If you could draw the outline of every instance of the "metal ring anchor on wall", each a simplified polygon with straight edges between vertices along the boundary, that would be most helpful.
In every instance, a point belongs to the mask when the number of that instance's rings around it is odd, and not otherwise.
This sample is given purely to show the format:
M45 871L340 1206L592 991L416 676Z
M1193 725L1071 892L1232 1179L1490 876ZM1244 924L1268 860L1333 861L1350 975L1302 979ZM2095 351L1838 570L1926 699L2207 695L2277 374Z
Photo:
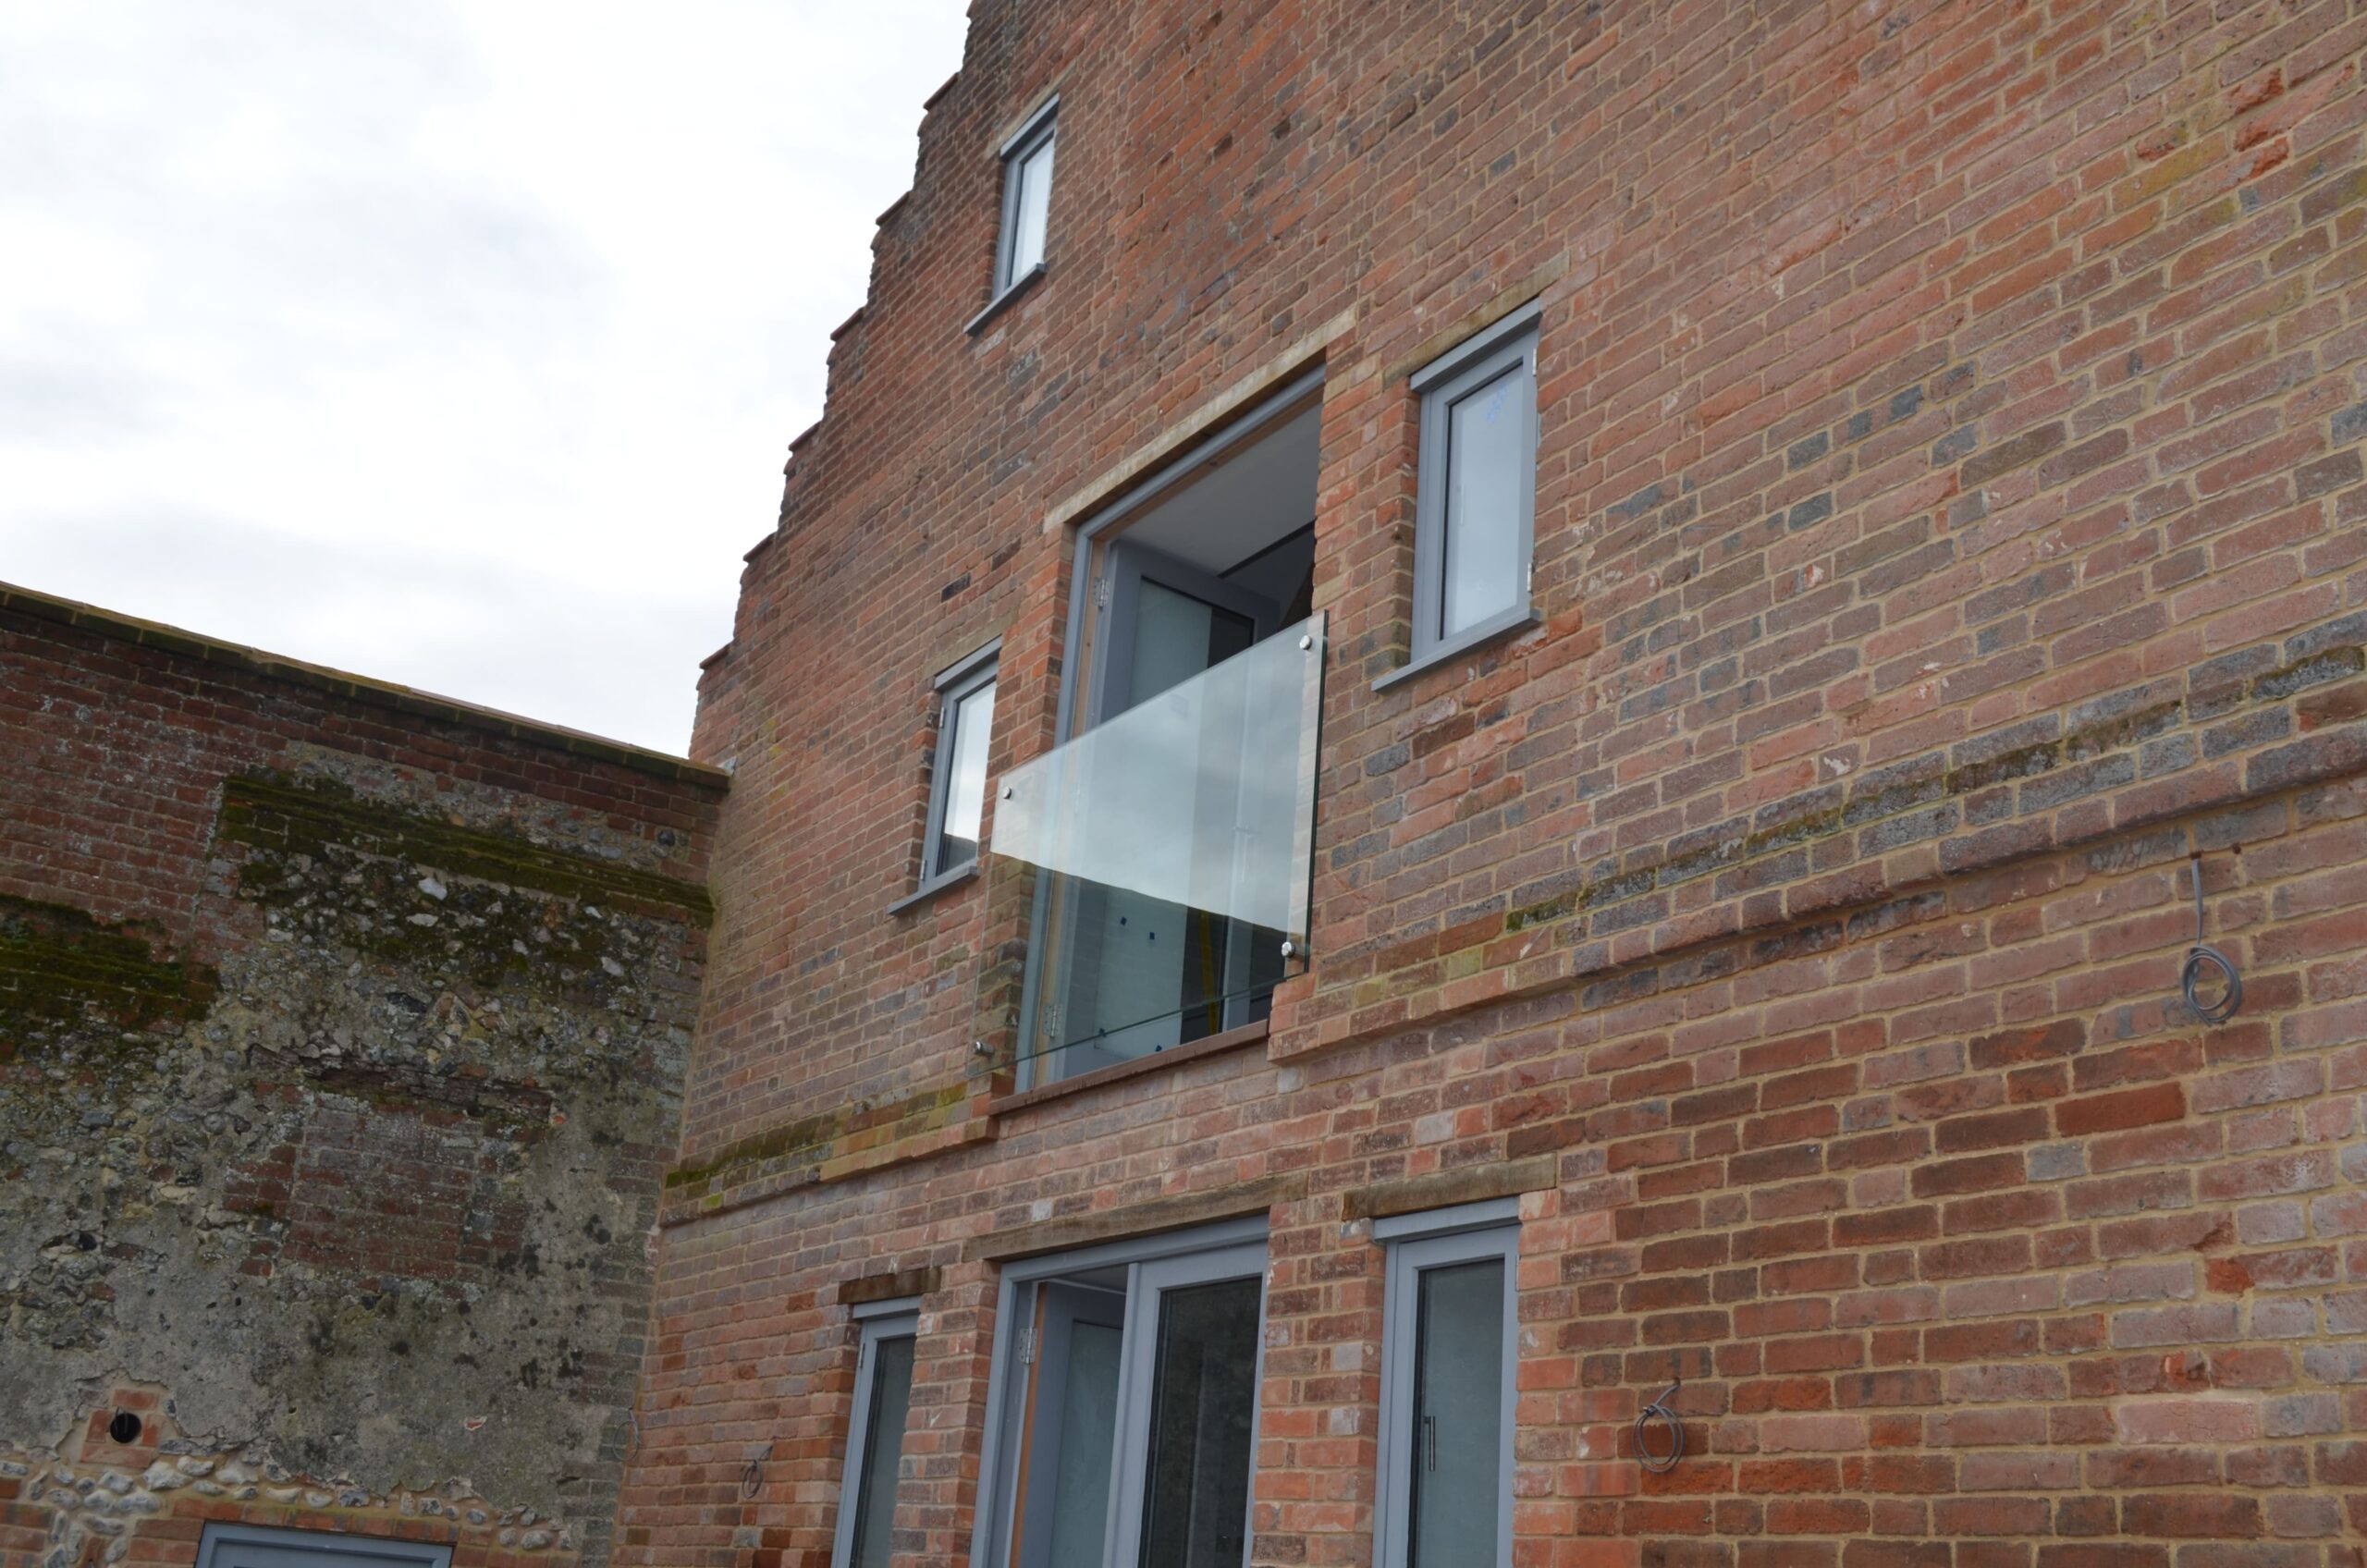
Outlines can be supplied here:
M2243 998L2243 983L2232 961L2204 941L2206 913L2203 895L2201 851L2190 851L2190 866L2196 918L2196 938L2180 967L2180 991L2188 1006L2207 1023L2214 1025L2226 1023L2238 1012ZM2207 1002L2202 998L2214 989L2217 998Z
M1668 1474L1682 1459L1685 1448L1684 1427L1669 1403L1682 1389L1681 1377L1657 1399L1642 1408L1635 1426L1637 1456L1642 1468L1652 1474ZM1668 1430L1666 1438L1656 1442L1652 1431L1655 1419Z

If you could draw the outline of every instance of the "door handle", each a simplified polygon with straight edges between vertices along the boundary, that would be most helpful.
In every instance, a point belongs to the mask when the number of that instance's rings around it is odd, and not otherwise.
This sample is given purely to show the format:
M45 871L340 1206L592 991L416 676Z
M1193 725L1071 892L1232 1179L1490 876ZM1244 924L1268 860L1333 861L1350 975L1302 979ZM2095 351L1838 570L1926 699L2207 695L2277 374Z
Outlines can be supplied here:
M1434 1417L1427 1415L1423 1418L1423 1435L1426 1470L1432 1473L1436 1472L1436 1423Z

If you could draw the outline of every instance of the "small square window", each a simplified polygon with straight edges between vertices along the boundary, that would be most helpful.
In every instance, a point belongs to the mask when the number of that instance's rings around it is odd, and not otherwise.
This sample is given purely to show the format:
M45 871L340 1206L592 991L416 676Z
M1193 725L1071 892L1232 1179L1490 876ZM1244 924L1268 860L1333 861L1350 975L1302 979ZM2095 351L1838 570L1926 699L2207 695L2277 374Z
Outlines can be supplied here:
M939 720L934 755L932 792L922 874L925 888L974 867L978 857L996 690L996 666L991 648L971 657L938 678Z
M1003 149L1004 182L1003 210L995 280L995 293L1000 297L1044 265L1056 138L1055 104L1047 104Z
M1411 386L1421 397L1413 659L1418 665L1533 619L1529 597L1538 428L1536 399L1537 308L1532 305L1508 317L1416 374Z
M1389 1242L1382 1366L1380 1568L1509 1568L1515 1386L1517 1224L1492 1223L1475 1228L1405 1234ZM1452 1227L1456 1212L1416 1218Z
M854 1403L841 1488L831 1568L888 1568L901 1453L909 1416L918 1319L908 1300L863 1322Z

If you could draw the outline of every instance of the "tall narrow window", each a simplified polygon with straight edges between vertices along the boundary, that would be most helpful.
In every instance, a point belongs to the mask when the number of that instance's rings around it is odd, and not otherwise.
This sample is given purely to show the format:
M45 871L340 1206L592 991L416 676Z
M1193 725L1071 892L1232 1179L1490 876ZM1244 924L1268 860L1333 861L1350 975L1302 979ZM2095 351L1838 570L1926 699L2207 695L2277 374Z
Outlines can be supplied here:
M863 1322L853 1414L851 1425L832 1562L833 1568L887 1568L889 1558L900 1457L908 1420L918 1318L910 1301L883 1305Z
M922 875L924 891L969 870L977 861L996 692L994 649L989 646L938 677L938 728L935 749L931 799Z
M1380 1568L1509 1568L1517 1227L1493 1222L1508 1211L1509 1203L1407 1219L1377 1230L1390 1244L1383 1354L1382 1532Z
M1004 185L1002 222L994 291L1000 296L1044 264L1055 148L1055 104L1046 104L1003 148Z
M1537 428L1535 368L1538 312L1534 305L1515 312L1416 374L1411 383L1421 400L1413 656L1417 662L1453 652L1530 620L1529 576L1532 550Z

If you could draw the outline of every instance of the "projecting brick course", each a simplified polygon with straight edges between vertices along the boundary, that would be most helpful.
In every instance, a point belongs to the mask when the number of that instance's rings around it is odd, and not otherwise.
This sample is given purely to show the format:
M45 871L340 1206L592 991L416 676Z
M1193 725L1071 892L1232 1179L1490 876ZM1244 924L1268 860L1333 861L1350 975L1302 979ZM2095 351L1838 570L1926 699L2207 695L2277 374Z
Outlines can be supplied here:
M751 553L733 643L706 668L698 754L738 769L715 864L720 919L659 1257L658 1315L619 1549L632 1562L775 1568L827 1562L856 1362L848 1293L889 1274L928 1280L897 1518L902 1564L970 1561L998 1262L1028 1246L1261 1212L1272 1231L1253 1562L1370 1562L1381 1266L1368 1216L1509 1191L1522 1205L1515 1562L1527 1568L2155 1568L2352 1563L2366 1520L2367 1321L2348 1299L2367 1267L2367 176L2366 10L2348 0L2210 4L1134 5L1036 0L976 12L962 74L928 105L913 193L881 218L870 302L836 337L828 417L795 442L779 528ZM1310 973L1281 988L1269 1034L1064 1094L1023 1096L987 1060L1010 935L987 878L890 915L918 877L935 671L1000 636L997 773L1053 743L1075 523L1262 394L1317 364L1324 376L1315 603L1329 618ZM1378 692L1409 645L1418 365L1529 300L1540 302L1534 627ZM1046 276L970 337L991 273L1000 140L1055 89L1061 116ZM2213 941L2244 971L2244 1009L2208 1028L2177 998L2198 851ZM1666 1476L1633 1462L1634 1415L1680 1375L1688 1457Z

